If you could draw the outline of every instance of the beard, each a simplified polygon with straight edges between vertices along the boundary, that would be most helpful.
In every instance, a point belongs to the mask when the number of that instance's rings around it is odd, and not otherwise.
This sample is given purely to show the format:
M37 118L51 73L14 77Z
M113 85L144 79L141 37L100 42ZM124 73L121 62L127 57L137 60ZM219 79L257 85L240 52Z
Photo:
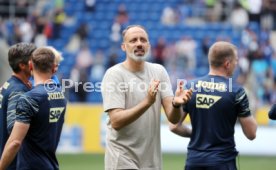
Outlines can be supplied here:
M149 58L151 51L150 53L150 49L146 52L145 53L145 54L141 56L139 56L135 55L134 51L130 53L127 54L129 57L135 61L139 62L144 61L145 61Z

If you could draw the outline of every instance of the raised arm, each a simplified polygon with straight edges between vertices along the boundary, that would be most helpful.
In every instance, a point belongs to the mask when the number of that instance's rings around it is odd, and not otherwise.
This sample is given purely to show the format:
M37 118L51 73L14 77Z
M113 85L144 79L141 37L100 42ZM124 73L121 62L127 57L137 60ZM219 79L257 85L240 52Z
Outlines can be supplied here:
M148 93L145 99L140 102L140 103L133 107L128 109L122 109L118 108L114 109L110 109L108 112L109 115L112 128L119 130L124 127L128 125L138 119L141 115L145 113L145 112L155 101L158 90L158 88L160 81L156 80L153 80L150 85L148 91Z
M175 97L166 97L163 99L162 100L162 104L164 108L166 115L169 121L174 124L178 123L181 117L181 111L180 109L182 104L188 103L186 102L191 99L192 94L192 90L191 89L187 90L184 90L182 86L183 86L183 82L179 82L175 93Z

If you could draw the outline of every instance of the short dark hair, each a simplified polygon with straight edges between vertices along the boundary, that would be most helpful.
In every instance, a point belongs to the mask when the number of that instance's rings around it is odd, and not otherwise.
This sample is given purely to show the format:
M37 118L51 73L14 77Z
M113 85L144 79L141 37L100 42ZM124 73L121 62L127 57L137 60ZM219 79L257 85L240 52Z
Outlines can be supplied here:
M147 34L147 32L146 28L141 25L130 25L126 27L122 32L122 36L123 40L124 40L126 33L130 28L137 27L142 28Z
M34 69L42 73L50 73L55 64L55 56L52 50L46 47L39 47L41 48L37 48L33 53L31 59L32 60Z
M217 42L211 46L208 54L208 58L210 66L217 68L222 66L226 59L233 59L235 56L235 51L237 50L236 46L228 42L220 41L221 42Z
M12 46L11 47L8 52L8 56L9 64L13 71L13 72L17 73L21 71L19 65L20 64L28 64L28 60L29 61L33 51L37 48L36 47L34 44L30 43L18 43Z

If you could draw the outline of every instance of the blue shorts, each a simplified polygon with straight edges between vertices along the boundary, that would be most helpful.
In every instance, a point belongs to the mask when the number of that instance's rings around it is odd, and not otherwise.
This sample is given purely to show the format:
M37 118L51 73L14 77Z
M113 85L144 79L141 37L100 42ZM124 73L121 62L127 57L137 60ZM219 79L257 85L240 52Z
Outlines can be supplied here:
M234 161L230 161L222 164L211 166L187 166L186 164L185 169L186 170L237 170L236 164L236 160L232 160Z

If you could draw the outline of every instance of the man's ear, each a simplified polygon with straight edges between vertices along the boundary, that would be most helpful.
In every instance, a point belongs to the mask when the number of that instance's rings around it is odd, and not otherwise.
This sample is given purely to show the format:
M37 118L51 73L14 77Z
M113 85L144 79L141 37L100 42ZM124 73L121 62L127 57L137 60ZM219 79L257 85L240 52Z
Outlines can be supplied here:
M52 74L56 73L57 71L57 66L54 64L52 68Z
M227 69L228 70L230 66L230 62L231 61L227 60L224 62L224 66L226 70Z
M58 65L55 64L54 69L54 73L56 73L58 69Z
M30 60L28 63L30 71L33 71L33 64Z
M25 67L26 69L26 64L20 63L19 62L19 66L20 70L24 70Z
M121 45L121 49L124 51L126 51L125 43L122 43Z

